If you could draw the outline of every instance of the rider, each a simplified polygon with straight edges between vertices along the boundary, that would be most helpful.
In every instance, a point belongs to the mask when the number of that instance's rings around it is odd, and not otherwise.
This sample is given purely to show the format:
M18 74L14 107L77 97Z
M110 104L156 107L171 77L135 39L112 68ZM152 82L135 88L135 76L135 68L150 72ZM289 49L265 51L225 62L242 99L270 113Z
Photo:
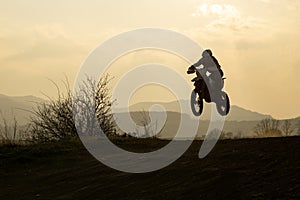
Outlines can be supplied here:
M224 74L218 61L213 55L212 51L209 49L205 50L204 50L202 54L202 58L196 63L189 67L187 73L190 74L196 72L196 67L198 67L201 65L203 65L203 69L209 72L210 73L210 77L214 80L218 80L218 78L222 78Z

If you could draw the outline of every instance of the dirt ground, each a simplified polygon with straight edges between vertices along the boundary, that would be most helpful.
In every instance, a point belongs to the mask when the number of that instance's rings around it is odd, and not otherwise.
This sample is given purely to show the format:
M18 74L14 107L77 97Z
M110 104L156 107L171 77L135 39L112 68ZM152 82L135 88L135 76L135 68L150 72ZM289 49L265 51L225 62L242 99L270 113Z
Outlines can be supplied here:
M195 199L300 199L300 137L292 137L288 138L257 139L227 140L219 141L211 153L205 159L198 159L198 152L202 141L195 141L186 153L174 163L167 167L158 171L144 174L132 174L116 171L105 166L91 156L79 142L63 142L55 144L34 145L25 147L17 146L6 146L0 148L0 199L90 199ZM168 141L146 140L131 140L118 141L122 147L136 151L142 148L148 150L164 145Z

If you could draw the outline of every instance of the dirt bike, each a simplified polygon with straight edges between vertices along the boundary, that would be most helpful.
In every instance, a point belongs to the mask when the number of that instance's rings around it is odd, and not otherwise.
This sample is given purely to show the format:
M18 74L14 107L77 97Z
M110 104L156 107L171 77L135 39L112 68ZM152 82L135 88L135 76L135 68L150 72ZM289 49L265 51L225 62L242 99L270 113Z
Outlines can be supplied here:
M230 108L230 101L228 96L226 92L222 91L222 90L224 86L224 80L227 78L221 78L220 74L218 77L214 79L210 76L209 78L206 74L203 69L195 69L195 71L197 75L198 76L191 80L194 82L195 89L192 91L191 96L191 107L192 111L195 116L199 116L202 114L203 110L203 104L204 106L203 100L204 100L208 103L215 102L218 113L222 116L226 116L229 112Z

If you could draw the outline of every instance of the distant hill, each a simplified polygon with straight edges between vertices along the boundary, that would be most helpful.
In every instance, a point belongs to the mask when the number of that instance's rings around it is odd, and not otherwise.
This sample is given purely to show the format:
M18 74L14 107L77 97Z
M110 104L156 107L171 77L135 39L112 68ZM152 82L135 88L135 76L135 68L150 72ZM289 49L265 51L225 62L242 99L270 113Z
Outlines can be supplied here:
M263 114L245 109L238 106L232 105L231 108L229 115L226 117L226 121L258 121L267 118L272 118L272 116L270 115ZM130 111L140 111L144 110L146 111L152 106L150 105L157 104L154 102L145 102L141 103L135 104L130 107ZM168 111L181 113L180 111L179 102L175 101L171 102L161 103L156 103L162 105ZM211 104L205 104L204 107L204 111L199 119L204 120L210 120ZM182 103L189 103L188 100L182 100Z
M160 131L157 137L164 138L173 138L177 132L181 121L181 117L189 121L193 120L194 123L198 123L198 128L197 132L196 137L200 138L207 134L208 128L211 120L203 120L201 117L192 119L189 115L185 114L181 114L177 112L172 112L168 111L166 120L161 131L159 130L156 128L159 127L159 123L154 123L154 125L148 129L148 132L151 133ZM256 136L254 129L257 124L261 122L261 120L243 121L230 121L226 119L223 128L222 132L229 134L233 138L247 138ZM143 127L150 122L149 113L145 111L131 111L130 115L132 119L135 123L132 127L132 132L136 133L136 124ZM130 126L130 121L128 120L128 116L125 112L123 113L118 113L116 120L123 123L128 123ZM300 118L293 119L289 119L292 125L293 131L292 135L297 133L299 125L300 121ZM157 112L151 112L156 120L161 113ZM282 129L283 121L285 120L280 120L280 129ZM190 132L187 127L186 131Z
M254 127L262 120L266 118L272 118L272 116L248 110L232 104L229 115L226 118L223 130L225 133L231 132L233 137L254 137ZM160 135L161 137L172 138L176 133L178 129L180 121L180 111L179 102L166 102L162 103L152 102L146 102L135 104L129 107L131 114L132 119L137 123L139 123L144 120L145 111L148 117L148 112L150 107L155 104L159 104L164 107L167 111L167 120L165 125ZM203 113L200 117L195 119L199 122L199 125L197 136L199 137L203 136L207 131L211 116L211 106L214 104L205 104ZM125 121L127 120L126 109L117 109L117 112L123 113L125 115L119 114L119 119ZM300 121L300 117L295 119L289 119L293 127ZM183 117L191 119L189 115L183 112ZM190 103L186 101L188 100L183 100L182 103Z
M177 132L179 127L181 117L182 117L188 120L192 120L196 123L198 123L197 137L201 137L206 134L209 126L210 120L203 120L200 118L191 119L189 115L185 114L181 115L180 113L176 112L171 112L167 111L167 118L162 130L159 135L159 137L164 138L173 138ZM232 136L247 137L252 137L254 133L254 129L255 125L259 123L261 120L255 121L228 121L226 120L224 124L223 131L226 132L231 132ZM149 113L147 112L139 112L131 112L131 117L136 124L143 127L144 124L148 124L150 122ZM119 113L117 116L117 121L123 122L127 122L129 123L128 119L128 115L125 113ZM156 125L149 129L151 133L160 131L156 129ZM161 113L156 112L151 114L158 115ZM132 132L135 132L135 128L134 126Z
M9 96L0 94L0 109L3 115L9 119L12 119L12 115L16 116L16 117L20 124L28 123L26 122L29 121L24 118L28 118L29 112L25 111L26 110L31 111L36 105L38 103L45 101L44 99L30 95L28 96ZM270 115L263 114L245 109L238 106L233 105L228 116L226 117L226 121L258 121L267 118L271 118ZM133 105L129 108L131 112L144 111L142 110L148 111L150 107L154 104L159 104L163 106L167 111L172 112L176 112L180 113L179 102L175 101L171 102L146 102L138 103ZM211 104L205 104L203 113L200 118L202 120L210 120L210 114ZM121 108L116 110L119 112L125 112L125 108ZM188 103L187 100L182 100L183 103Z
M44 102L47 100L34 96L9 96L0 94L0 112L1 110L0 120L2 120L2 115L10 124L15 116L19 125L24 125L28 123L31 115L30 111L32 111L38 103ZM240 134L246 137L253 135L253 129L257 123L263 119L272 117L271 116L252 111L233 105L229 114L226 118L224 129L225 132L231 132L234 134ZM172 137L176 134L178 126L180 122L180 111L179 102L174 101L172 102L165 102L161 103L149 102L145 102L132 105L129 109L131 113L131 116L136 123L141 123L141 120L145 117L144 113L140 113L143 111L147 112L153 104L161 104L167 111L167 121L161 134L165 137ZM211 104L205 104L204 111L202 115L198 118L195 119L199 121L198 136L205 134L210 120L210 114ZM127 120L126 109L124 108L119 108L115 110L120 114L119 116L120 120ZM300 121L300 116L299 118L290 119L294 127ZM191 119L189 115L183 112L183 117ZM182 100L182 103L189 103L188 100Z
M28 95L30 96L9 96L1 94L0 95L0 110L3 116L9 123L12 121L14 117L16 118L19 125L24 125L28 123L29 121L30 113L36 105L38 103L44 102L45 100L34 96ZM2 115L1 117L0 115L1 119L2 121Z

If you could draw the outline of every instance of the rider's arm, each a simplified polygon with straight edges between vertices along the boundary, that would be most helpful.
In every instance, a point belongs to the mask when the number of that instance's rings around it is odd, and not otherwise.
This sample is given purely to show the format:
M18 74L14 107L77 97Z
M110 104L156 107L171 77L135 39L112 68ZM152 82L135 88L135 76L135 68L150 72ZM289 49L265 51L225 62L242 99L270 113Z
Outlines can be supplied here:
M202 59L199 60L199 61L189 67L187 73L190 74L197 72L196 71L196 67L200 66L202 63Z
M199 61L192 65L195 67L200 67L198 66L203 65L203 60L202 57Z

